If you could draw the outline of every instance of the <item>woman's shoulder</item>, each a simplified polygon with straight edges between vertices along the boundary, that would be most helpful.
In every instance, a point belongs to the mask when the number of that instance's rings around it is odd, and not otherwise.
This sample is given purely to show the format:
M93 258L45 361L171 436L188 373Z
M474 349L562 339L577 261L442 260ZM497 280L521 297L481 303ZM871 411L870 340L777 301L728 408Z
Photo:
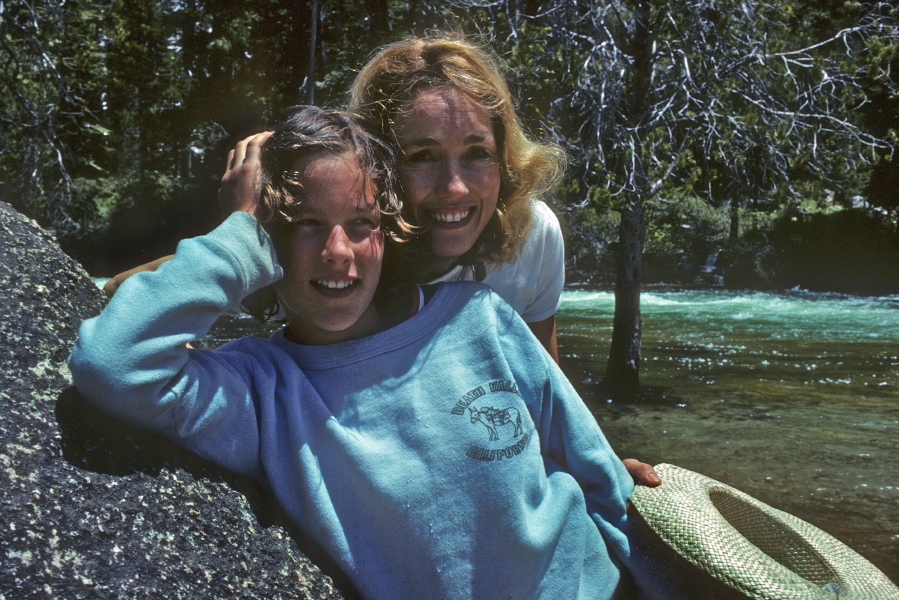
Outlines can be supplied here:
M484 282L488 284L528 322L539 321L553 315L559 307L561 290L564 284L564 242L558 218L546 204L539 200L532 201L534 217L531 228L519 251L511 261L488 269Z
M468 280L457 280L455 281L446 281L421 287L425 289L430 288L427 292L430 296L429 301L436 300L452 304L454 310L460 310L466 308L478 307L478 310L486 306L503 305L507 304L497 292L487 283Z
M535 199L531 201L531 225L519 250L511 264L526 264L534 266L549 261L554 268L564 250L564 243L560 223L558 217L544 201Z
M529 237L534 234L547 235L553 235L558 234L561 238L561 228L559 220L556 214L543 200L537 199L532 199L531 202L532 223Z
M443 282L435 285L434 298L444 298L453 304L453 311L480 314L486 313L503 315L514 314L515 311L491 285L482 282L468 281L453 281L451 282Z

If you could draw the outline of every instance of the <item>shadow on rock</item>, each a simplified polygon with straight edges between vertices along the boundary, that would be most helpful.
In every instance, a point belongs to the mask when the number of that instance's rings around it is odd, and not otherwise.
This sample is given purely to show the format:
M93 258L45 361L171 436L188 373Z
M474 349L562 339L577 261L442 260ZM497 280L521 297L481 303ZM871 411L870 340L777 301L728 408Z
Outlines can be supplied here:
M158 477L163 468L174 469L181 468L197 476L231 483L237 480L242 480L240 487L251 485L262 491L254 481L234 475L227 477L222 469L202 459L165 437L122 422L109 416L91 404L73 387L67 387L58 398L55 412L60 431L60 443L64 458L74 466L97 473L120 476L142 473Z
M105 298L82 267L63 253L51 234L0 201L0 464L0 597L21 600L108 598L151 600L162 598L272 600L282 598L333 600L344 597L299 548L297 535L257 483L228 474L167 441L110 419L85 402L72 388L66 361L82 321L101 312Z
M77 468L99 474L121 477L137 474L159 477L164 472L184 471L194 478L225 485L245 497L262 528L277 527L284 529L297 544L302 552L329 576L347 600L360 597L333 561L310 539L294 526L275 499L256 481L229 471L185 449L166 437L123 422L106 414L91 404L73 387L67 387L58 398L55 411L60 433L60 444L64 459Z

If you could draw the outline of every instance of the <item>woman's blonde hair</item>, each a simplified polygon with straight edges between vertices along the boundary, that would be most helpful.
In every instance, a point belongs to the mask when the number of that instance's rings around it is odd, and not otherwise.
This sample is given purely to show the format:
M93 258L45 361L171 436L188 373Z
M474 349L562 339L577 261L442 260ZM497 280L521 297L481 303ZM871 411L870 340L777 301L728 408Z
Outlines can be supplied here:
M556 144L535 141L526 134L516 112L514 103L498 59L490 50L460 35L441 33L430 37L408 39L390 44L377 52L356 77L350 92L349 111L361 116L382 139L398 148L396 133L397 121L409 108L418 93L423 89L452 87L458 89L492 115L501 164L501 182L497 211L473 248L460 258L460 264L472 267L478 279L483 279L485 265L509 262L521 247L531 222L531 198L539 197L552 189L563 176L566 164L564 152Z

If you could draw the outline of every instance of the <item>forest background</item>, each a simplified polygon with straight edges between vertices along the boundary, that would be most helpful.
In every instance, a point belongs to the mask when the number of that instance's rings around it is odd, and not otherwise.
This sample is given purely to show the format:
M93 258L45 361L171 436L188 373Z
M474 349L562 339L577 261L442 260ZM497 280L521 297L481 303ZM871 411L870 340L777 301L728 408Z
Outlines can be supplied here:
M481 37L503 59L527 129L564 146L571 160L567 180L548 201L560 215L567 236L568 280L616 287L616 322L607 377L634 384L640 356L639 289L647 282L766 289L800 288L863 294L899 294L899 160L893 160L899 122L899 15L890 2L810 0L547 0L329 0L0 0L0 198L54 232L64 249L96 276L107 276L171 252L179 239L208 232L220 219L215 198L227 151L241 138L271 126L286 108L301 102L340 106L358 69L379 46L406 36L448 27Z

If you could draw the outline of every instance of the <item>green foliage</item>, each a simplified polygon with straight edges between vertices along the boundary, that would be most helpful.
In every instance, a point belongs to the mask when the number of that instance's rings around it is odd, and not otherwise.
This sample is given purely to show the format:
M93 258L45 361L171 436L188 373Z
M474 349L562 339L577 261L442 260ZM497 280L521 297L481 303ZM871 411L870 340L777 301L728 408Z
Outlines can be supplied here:
M701 269L711 257L727 247L729 223L727 207L714 207L697 197L686 196L675 200L653 202L649 208L644 253L644 282L649 283L669 283L694 284L701 283ZM568 280L590 282L611 285L615 282L616 256L620 218L616 211L606 211L600 215L594 210L585 207L573 210L566 224L568 233L565 252L568 256Z
M899 238L892 223L882 216L865 211L854 209L828 213L802 214L786 214L776 221L770 237L773 249L765 259L765 266L770 273L773 286L779 288L796 286L815 291L832 291L878 295L899 293Z
M573 210L564 226L566 233L566 279L570 281L609 284L615 280L615 249L618 237L617 233L620 222L619 214L611 211L599 213L588 206Z
M357 69L382 43L444 25L481 36L505 59L523 120L533 133L559 141L574 160L564 192L571 207L587 199L590 208L569 209L585 233L573 244L594 248L601 279L609 273L617 211L632 201L647 203L656 198L693 200L648 203L647 250L651 264L679 263L665 254L676 246L683 257L705 253L706 247L691 249L686 233L708 236L708 248L720 246L720 225L695 231L681 225L719 221L701 213L696 197L717 208L736 203L746 209L771 211L804 197L822 204L830 189L837 205L847 205L859 194L899 215L897 162L890 159L899 126L896 94L899 53L895 8L881 2L823 3L817 0L643 2L612 0L597 3L449 0L438 5L417 0L346 0L331 2L262 0L8 0L0 8L0 195L66 238L100 235L114 216L132 212L152 224L167 217L142 205L215 186L228 148L237 140L270 124L287 107L312 97L318 103L339 105ZM313 5L317 8L316 35L312 36Z
M715 207L696 197L685 196L671 201L656 201L649 206L643 266L644 282L680 285L724 285L733 288L776 289L799 287L812 290L878 294L898 293L899 289L899 238L896 234L896 222L887 216L810 199L785 205L774 211L739 209L741 226L737 240L729 240L729 206ZM591 208L583 207L572 211L565 223L568 280L592 283L610 287L615 283L618 213L609 211L600 216Z
M725 209L713 207L696 197L685 197L679 200L667 202L657 201L650 205L644 252L644 279L646 283L662 282L697 283L699 278L699 269L726 247L728 239L729 220Z
M95 98L99 95L105 70L102 35L103 7L95 3L75 0L65 3L60 0L29 2L19 0L0 5L0 113L0 194L18 208L65 234L80 232L82 222L91 217L89 204L73 193L72 178L87 138L95 137L97 130L85 132L88 127L97 123Z

